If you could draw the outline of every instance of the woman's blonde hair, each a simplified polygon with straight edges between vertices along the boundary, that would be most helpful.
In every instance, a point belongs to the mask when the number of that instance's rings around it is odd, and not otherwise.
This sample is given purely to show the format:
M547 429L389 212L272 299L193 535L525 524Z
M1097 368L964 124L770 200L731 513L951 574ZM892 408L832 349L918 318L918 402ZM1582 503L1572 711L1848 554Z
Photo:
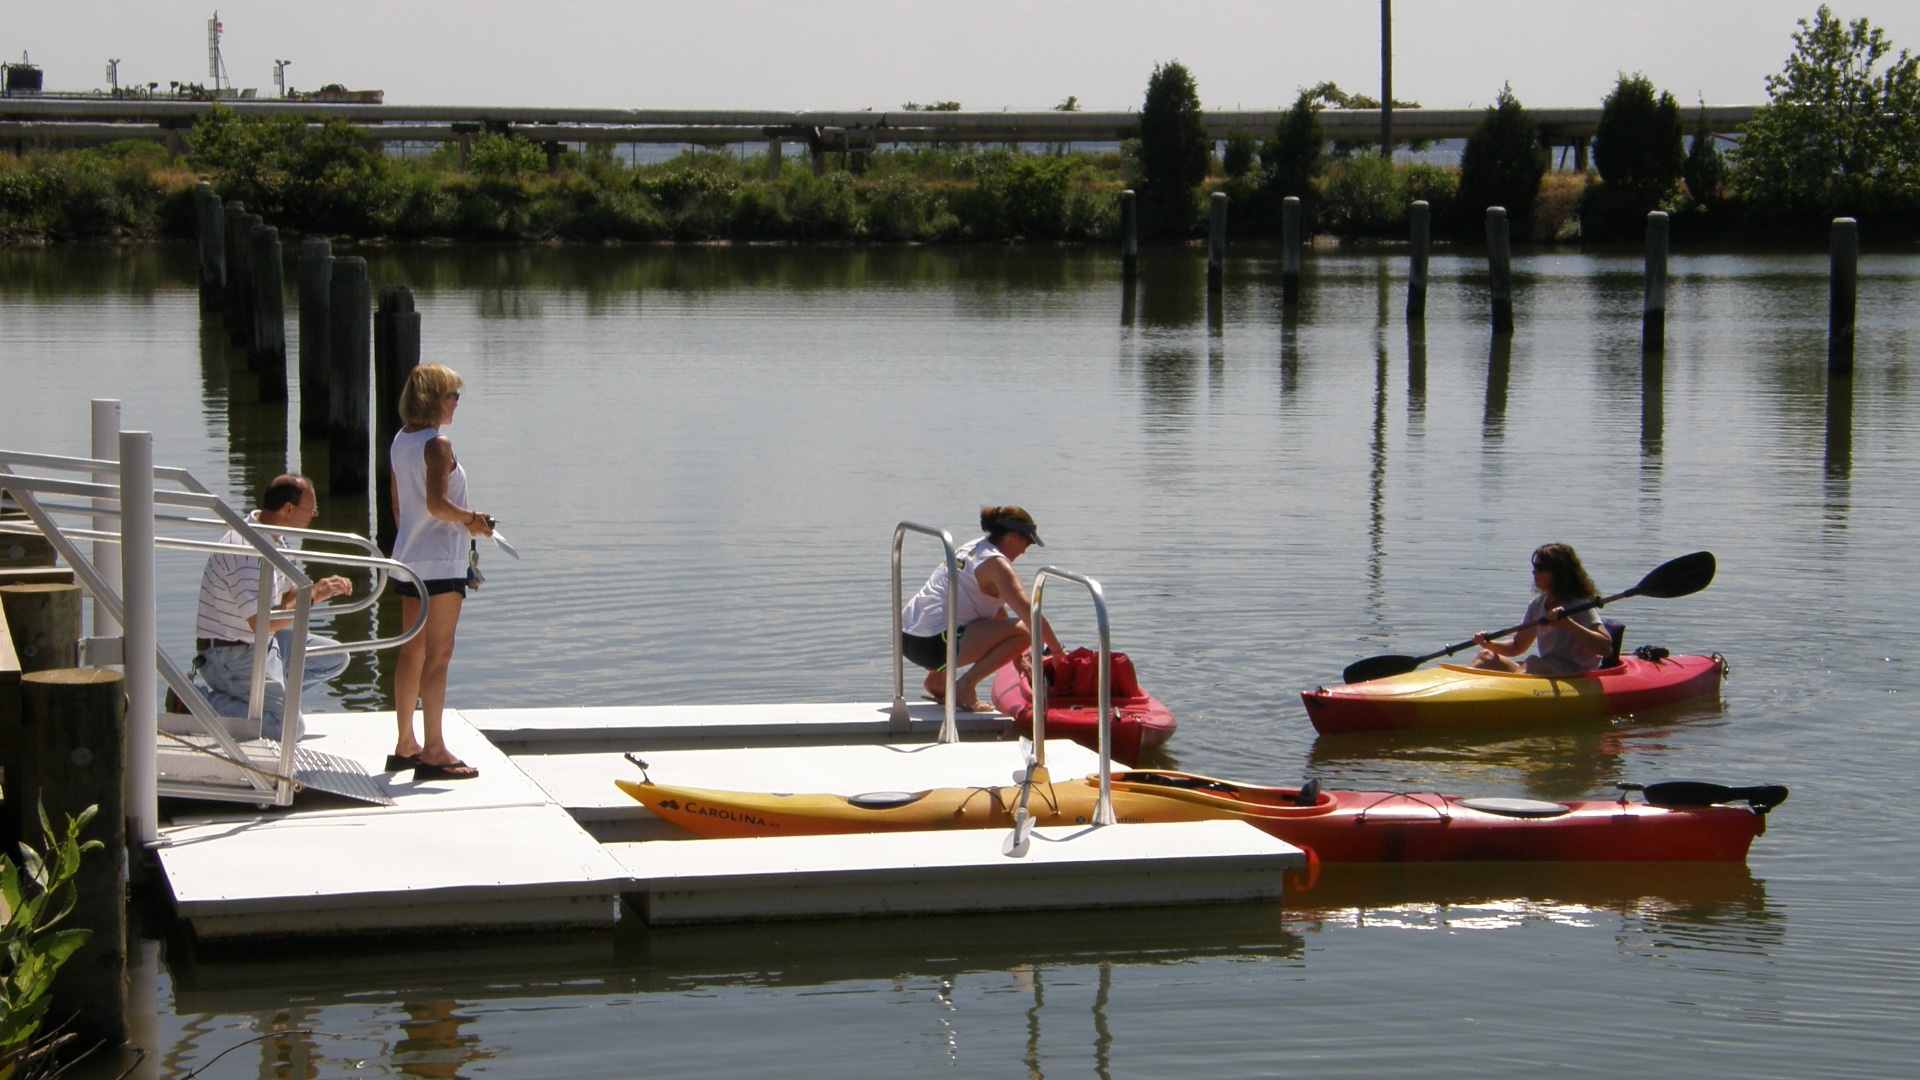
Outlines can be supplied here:
M415 427L437 427L443 418L445 396L461 389L464 380L452 369L441 364L424 364L414 368L409 375L398 404L398 414L405 425Z

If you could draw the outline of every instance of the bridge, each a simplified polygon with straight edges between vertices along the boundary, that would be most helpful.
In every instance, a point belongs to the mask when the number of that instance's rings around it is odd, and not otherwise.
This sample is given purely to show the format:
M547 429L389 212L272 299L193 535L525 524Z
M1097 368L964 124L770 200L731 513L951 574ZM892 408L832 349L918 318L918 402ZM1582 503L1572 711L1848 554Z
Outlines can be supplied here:
M666 143L718 147L751 143L805 142L817 156L827 151L859 152L896 144L1113 142L1138 136L1137 111L764 111L400 105L243 100L218 103L240 116L292 116L312 125L343 119L362 128L371 141L466 143L480 132L511 133L546 145ZM216 105L205 100L75 98L0 98L0 141L23 145L77 146L127 139L157 140L177 151L179 136ZM1397 109L1392 110L1393 137L1402 142L1466 138L1485 116L1485 109ZM1599 107L1528 109L1548 147L1574 147L1582 165L1601 116ZM1378 109L1327 109L1318 114L1328 140L1366 142L1378 140L1382 118ZM1210 111L1202 114L1208 134L1217 141L1241 130L1262 138L1274 130L1285 110ZM1735 135L1761 106L1723 105L1691 108L1684 112L1689 128L1702 116L1715 135Z

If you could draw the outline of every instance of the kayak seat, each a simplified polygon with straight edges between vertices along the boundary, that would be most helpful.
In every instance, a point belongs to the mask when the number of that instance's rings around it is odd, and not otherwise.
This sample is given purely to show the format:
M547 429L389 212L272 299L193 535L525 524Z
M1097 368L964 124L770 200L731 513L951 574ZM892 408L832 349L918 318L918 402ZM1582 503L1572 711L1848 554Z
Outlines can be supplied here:
M1622 623L1612 619L1602 619L1602 625L1609 633L1611 641L1611 647L1609 653L1603 660L1600 666L1605 667L1617 666L1621 661L1621 652L1626 626Z

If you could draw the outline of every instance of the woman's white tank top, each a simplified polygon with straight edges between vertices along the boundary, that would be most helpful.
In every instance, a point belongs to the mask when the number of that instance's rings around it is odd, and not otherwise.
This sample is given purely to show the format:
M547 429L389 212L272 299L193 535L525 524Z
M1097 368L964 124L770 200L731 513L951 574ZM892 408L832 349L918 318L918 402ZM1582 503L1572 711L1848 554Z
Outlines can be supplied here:
M427 509L425 445L440 435L436 427L413 432L399 431L391 445L390 458L398 500L397 530L391 557L417 571L424 579L465 579L468 569L468 532L462 524L434 518ZM468 506L466 473L457 462L447 479L446 500L456 506Z
M956 559L960 564L958 579L960 598L956 608L956 626L962 628L977 620L998 615L1002 609L1001 601L984 593L976 577L981 564L988 559L1005 555L984 536L955 551ZM934 571L918 593L903 608L900 625L905 633L923 637L936 637L946 632L947 569L942 565Z

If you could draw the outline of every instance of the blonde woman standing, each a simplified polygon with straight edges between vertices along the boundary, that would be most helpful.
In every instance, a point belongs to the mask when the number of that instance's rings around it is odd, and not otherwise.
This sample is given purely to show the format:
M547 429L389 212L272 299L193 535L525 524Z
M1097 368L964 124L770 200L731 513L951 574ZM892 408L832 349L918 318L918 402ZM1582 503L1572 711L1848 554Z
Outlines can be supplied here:
M448 751L442 729L448 671L468 582L470 538L492 536L492 519L468 506L466 474L442 429L452 423L459 404L463 379L449 367L429 363L412 370L397 406L403 426L392 442L390 455L396 534L392 557L425 578L426 596L421 596L409 582L392 581L393 589L402 596L402 621L411 626L423 602L428 605L425 629L400 648L394 681L398 735L395 750L386 763L387 771L413 771L416 779L462 780L477 777L479 772ZM415 739L413 715L417 701L422 714L424 739Z

